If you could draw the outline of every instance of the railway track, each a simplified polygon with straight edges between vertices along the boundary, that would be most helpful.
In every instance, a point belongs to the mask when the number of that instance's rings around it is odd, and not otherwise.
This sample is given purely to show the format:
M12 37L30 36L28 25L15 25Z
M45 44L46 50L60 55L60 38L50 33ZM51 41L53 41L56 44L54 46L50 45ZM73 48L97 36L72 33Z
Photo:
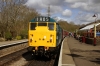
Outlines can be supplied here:
M60 50L58 53L56 57L56 59L50 59L44 56L42 57L37 57L39 56L35 57L31 54L33 53L28 52L26 48L28 47L23 45L26 45L24 44L20 44L22 45L18 45L6 47L1 48L0 53L1 51L0 60L0 66L17 66L15 65L20 66L58 66L58 62ZM21 47L24 46L23 48ZM19 50L16 50L17 49Z
M57 55L56 59L50 59L44 56L43 57L39 57L37 56L37 57L32 56L32 54L30 52L27 52L26 48L22 50L13 53L0 58L0 66L15 66L13 63L17 64L18 66L22 66L23 65L23 66L57 66L58 63L58 58L60 57ZM25 59L24 61L23 60L20 60L22 58ZM19 63L16 63L17 61L19 61ZM24 62L23 64L22 62ZM21 62L21 63L20 63ZM21 63L22 63L22 64Z
M22 53L26 52L27 50L24 49L28 47L27 45L27 41L26 40L22 41L24 40L19 40L19 41L5 42L1 43L0 46L0 66L8 66L9 63L13 61L15 61L19 59L21 57Z
M13 63L11 62L14 62L20 59L21 58L23 53L27 52L27 50L25 49L18 51L7 55L2 57L0 57L0 66L9 66L9 65Z
M40 65L45 66L53 66L55 61L55 59L49 59L45 57L34 57L36 58L32 58L34 59L32 60L26 65L24 66L42 66Z
M0 43L0 57L3 57L4 56L15 52L28 47L27 42L28 41L22 41L20 40L12 43L10 42ZM19 41L20 41L20 42L19 43Z
M51 59L46 57L47 56L40 56L42 57L38 56L32 56L32 54L28 52L23 55L25 58L26 56L26 60L29 61L25 66L58 66L59 55L60 53L60 49L59 49L55 59Z

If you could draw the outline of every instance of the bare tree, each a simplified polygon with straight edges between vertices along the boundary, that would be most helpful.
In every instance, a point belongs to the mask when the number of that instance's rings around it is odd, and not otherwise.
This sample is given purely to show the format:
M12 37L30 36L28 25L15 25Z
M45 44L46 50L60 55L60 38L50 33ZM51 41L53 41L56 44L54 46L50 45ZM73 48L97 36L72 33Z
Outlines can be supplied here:
M11 33L13 37L15 37L21 34L22 32L23 31L28 29L28 23L33 17L34 19L34 17L39 15L37 11L36 13L36 10L27 8L27 7L23 5L24 1L25 0L0 0L0 11L1 9L0 16L0 34L3 35L1 36L5 38L5 34L6 32L10 32Z

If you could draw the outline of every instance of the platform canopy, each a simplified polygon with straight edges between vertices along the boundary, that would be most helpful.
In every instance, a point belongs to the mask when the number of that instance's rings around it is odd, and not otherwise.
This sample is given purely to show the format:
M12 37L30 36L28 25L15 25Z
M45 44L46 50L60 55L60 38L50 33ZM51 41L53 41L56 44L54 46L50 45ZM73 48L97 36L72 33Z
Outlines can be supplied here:
M79 30L88 30L94 27L95 26L93 25L98 26L100 23L95 23L97 24L93 23L95 24L91 24L84 27Z

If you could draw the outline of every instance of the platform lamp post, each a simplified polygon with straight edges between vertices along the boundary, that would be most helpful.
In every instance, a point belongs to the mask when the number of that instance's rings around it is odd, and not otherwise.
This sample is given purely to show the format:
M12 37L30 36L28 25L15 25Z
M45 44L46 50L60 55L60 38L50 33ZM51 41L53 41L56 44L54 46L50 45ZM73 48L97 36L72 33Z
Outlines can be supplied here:
M93 45L96 46L96 19L98 18L98 14L94 14L93 17L97 17L95 19L94 30L94 41Z

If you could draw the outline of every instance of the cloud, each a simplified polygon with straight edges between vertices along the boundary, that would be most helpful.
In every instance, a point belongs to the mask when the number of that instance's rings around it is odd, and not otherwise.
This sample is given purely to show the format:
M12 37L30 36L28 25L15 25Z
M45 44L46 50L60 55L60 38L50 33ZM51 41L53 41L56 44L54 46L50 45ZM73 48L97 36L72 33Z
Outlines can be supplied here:
M100 0L91 0L91 3L98 4L100 4Z
M64 10L59 6L50 6L50 12L53 13L59 13L60 11L60 13Z
M82 7L83 8L87 6L87 4L85 3L77 2L72 5L70 6L73 8L81 8Z
M90 13L88 13L88 14L83 12L79 12L77 16L74 17L77 17L74 21L80 24L84 24L88 23L93 22L96 20L94 19L99 20L100 20L100 15L99 17L100 14L96 14L97 17L93 17L94 14Z
M29 0L24 4L26 5L30 8L40 9L45 8L45 4L43 4L42 0Z
M67 19L60 17L55 17L53 18L57 21L61 20L65 21L69 21Z
M28 0L25 5L27 5L29 7L38 9L41 8L47 8L48 6L49 5L54 6L55 9L57 9L55 7L61 7L64 2L65 1L57 0Z
M47 12L49 4L50 6L50 12L51 16L53 14L59 13L63 11L62 6L59 4L61 4L61 0L29 0L24 4L30 8L32 8L36 9L39 13L43 14L45 14L41 12L45 11L46 14Z
M65 1L68 5L67 6L71 8L82 10L90 12L100 13L100 7L99 9L100 4L100 0L65 0Z
M66 11L65 9L62 13L63 16L70 17L72 14L71 10L66 9Z
M51 16L57 16L59 20L60 19L65 19L65 17L69 17L65 20L76 22L75 23L93 22L95 19L92 17L91 16L96 13L98 14L98 18L99 20L100 9L99 5L100 7L100 0L27 0L27 2L25 4L27 7L36 9L37 11L43 15L47 15L48 4L49 6L50 4L50 12Z
M65 2L70 3L81 2L87 2L87 0L65 0Z

